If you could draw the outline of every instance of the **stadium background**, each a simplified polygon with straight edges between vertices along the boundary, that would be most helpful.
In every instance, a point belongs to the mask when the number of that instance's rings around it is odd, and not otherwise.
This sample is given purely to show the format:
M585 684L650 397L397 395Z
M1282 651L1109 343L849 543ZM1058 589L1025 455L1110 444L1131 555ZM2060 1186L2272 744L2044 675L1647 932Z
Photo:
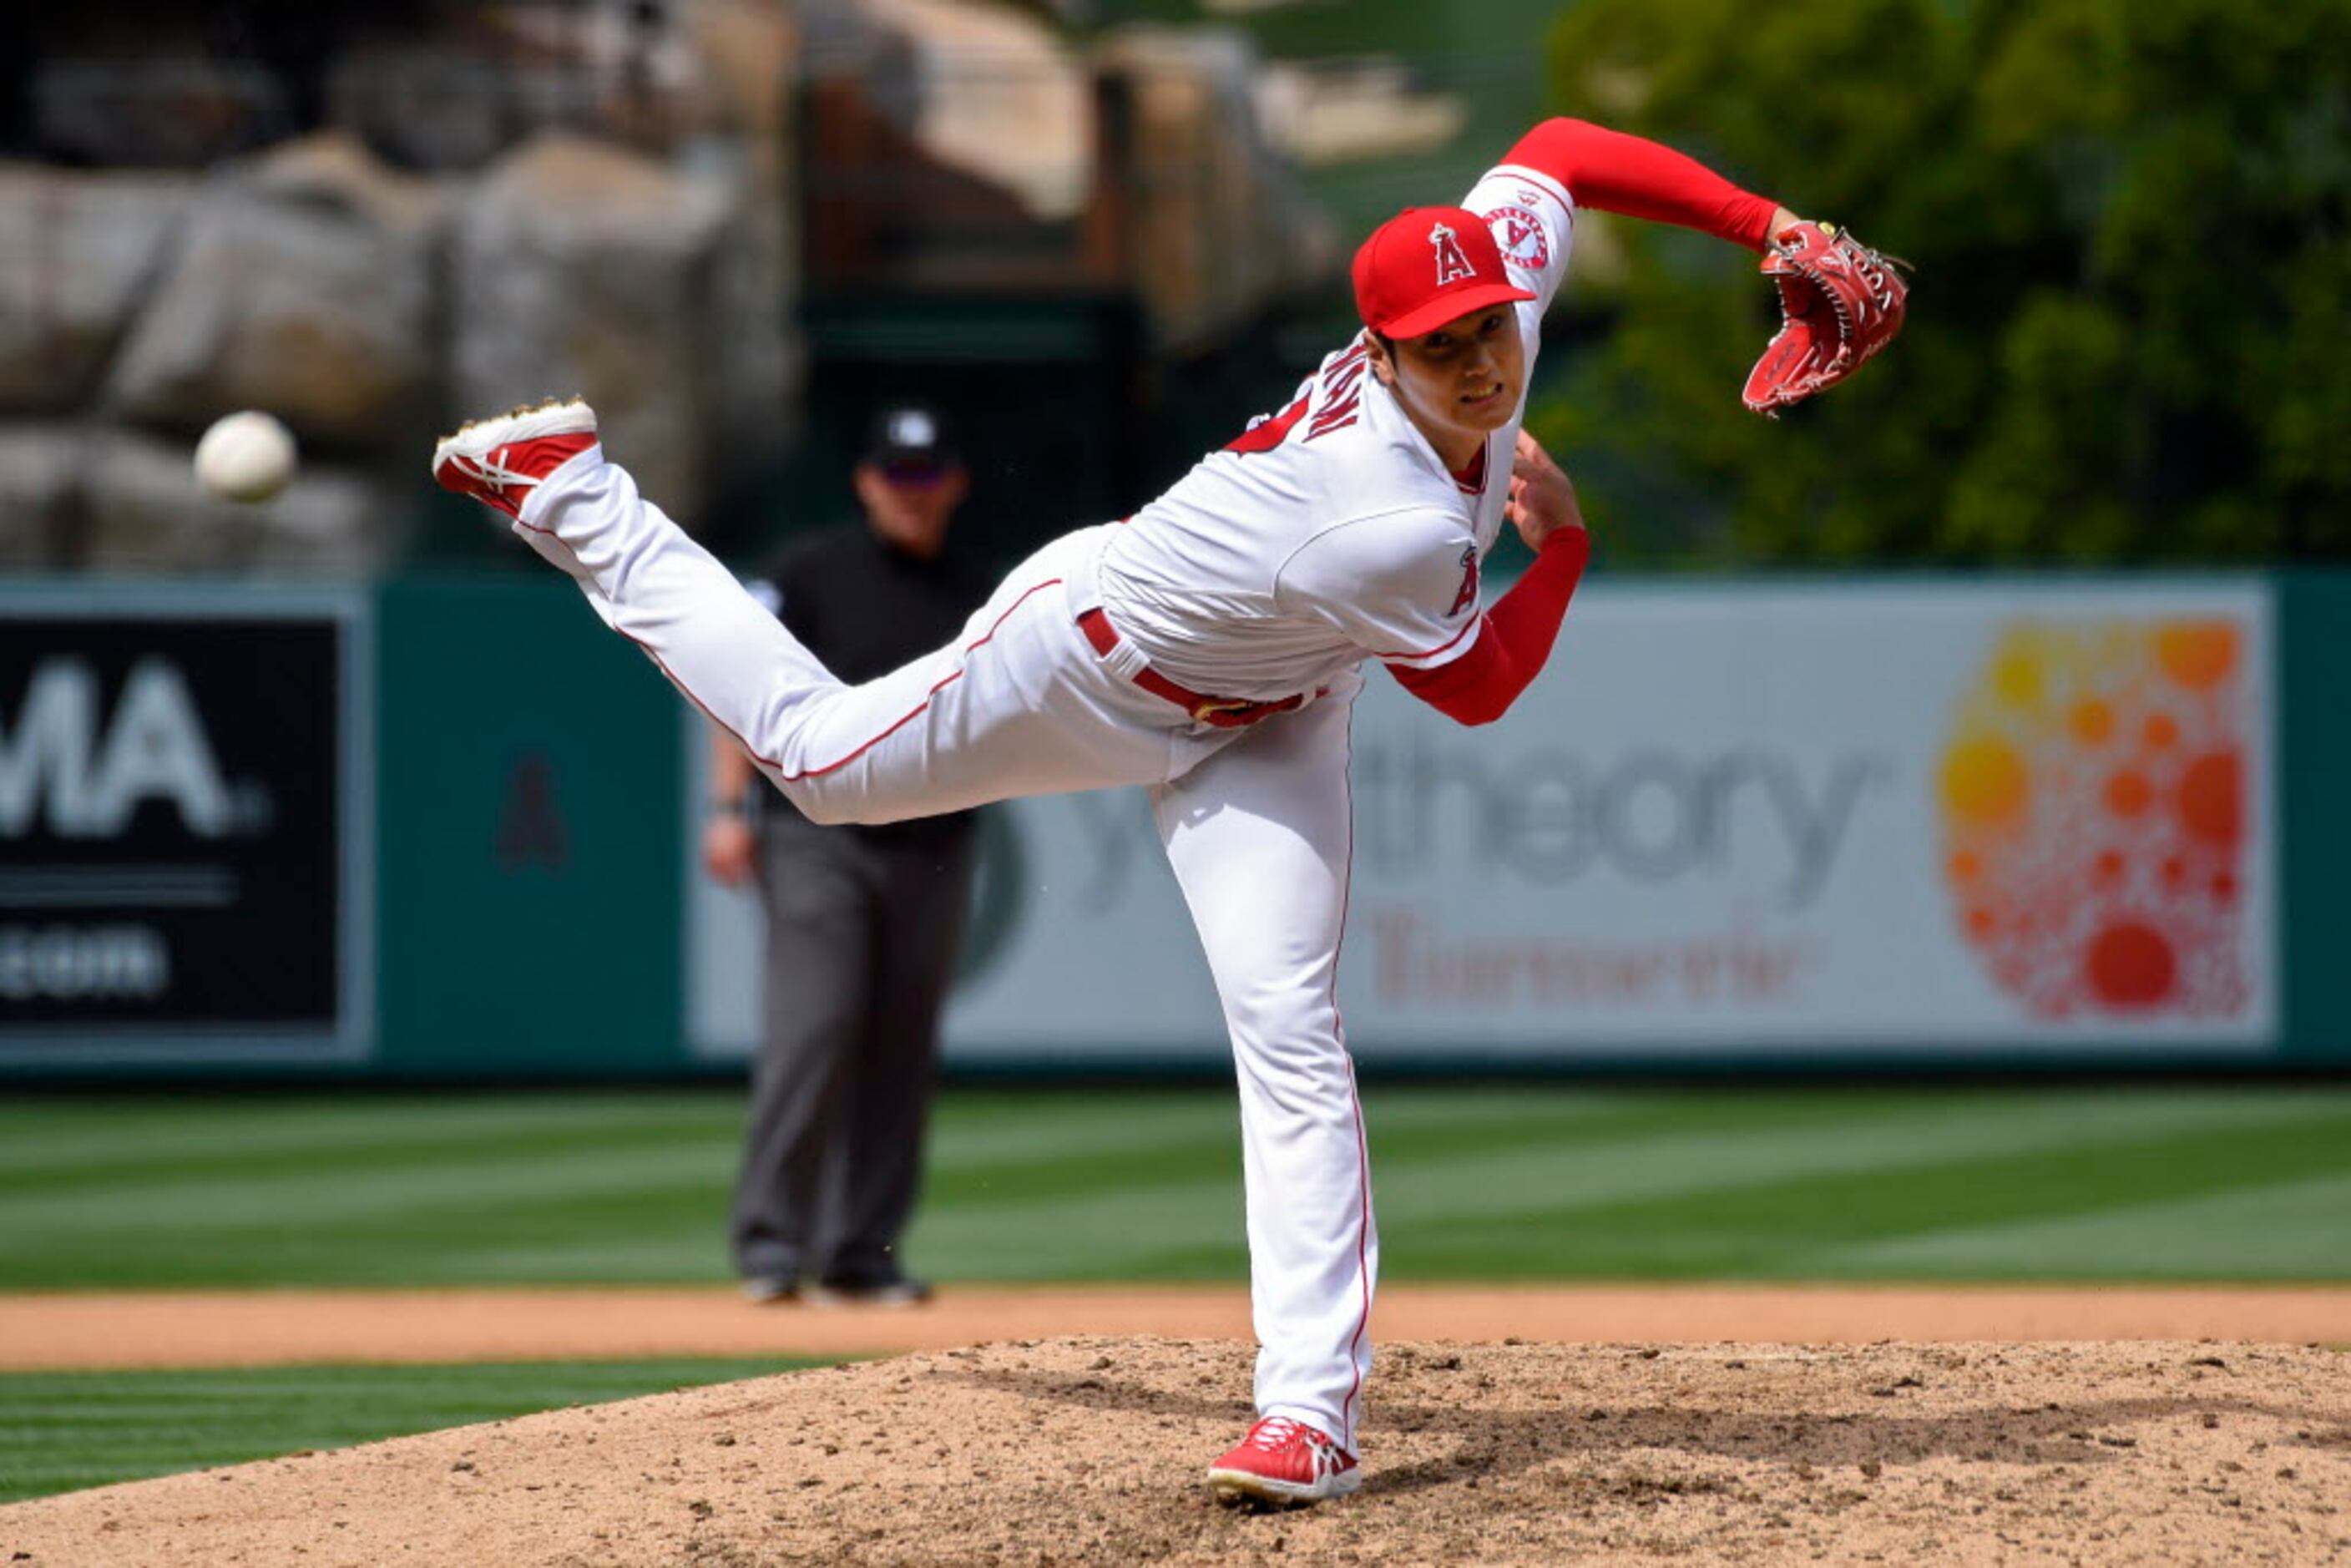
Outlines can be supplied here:
M1586 242L1591 284L1562 313L1533 422L1586 486L1604 556L1588 600L1731 611L1775 592L1947 591L1978 608L1991 680L2003 601L2041 595L2020 624L2112 624L2148 594L2218 594L2248 656L2231 674L2247 739L2241 884L2263 895L2227 947L2252 977L2250 1000L2198 1019L2139 1002L2058 1019L2012 998L1975 1032L1938 1016L1881 1030L1741 1029L1735 1010L1667 1054L1566 1021L1505 1049L1350 1000L1367 1054L1391 1280L2342 1281L2351 1254L2351 1036L2337 958L2350 855L2335 785L2346 578L2345 376L2295 341L2338 340L2344 177L2294 157L2338 80L2324 7L2286 7L2257 40L2217 5L2001 29L1922 63L1917 110L1889 117L1869 72L1818 90L1816 119L1782 136L1750 118L1811 52L1814 64L1934 43L1928 5L1817 5L1750 50L1744 95L1725 95L1698 5L1652 36L1602 4L1517 6L1464 44L1426 7L1269 7L1199 33L1188 5L1147 7L1174 35L1120 34L1144 7L1046 7L958 46L970 8L509 6L505 31L428 5L337 14L225 6L137 41L136 20L54 25L17 53L15 195L23 214L78 211L82 171L176 171L204 204L317 202L251 173L294 136L355 124L376 156L462 192L575 168L526 161L553 128L702 182L678 199L716 204L756 236L686 256L667 271L613 234L577 240L573 278L727 279L775 340L722 371L757 415L720 405L691 357L624 363L550 328L498 343L508 361L413 368L371 423L327 399L279 406L338 491L292 496L256 528L162 477L210 414L306 383L241 358L268 335L143 348L126 325L96 351L61 327L37 338L5 434L10 516L0 585L0 1286L32 1295L96 1290L696 1282L724 1280L719 1220L740 1066L695 973L696 892L684 847L695 791L671 691L559 585L537 580L490 534L427 494L414 437L473 406L549 390L517 377L559 362L625 421L695 498L692 520L731 557L832 512L846 443L891 390L958 396L975 409L976 532L999 557L1066 522L1114 512L1277 399L1344 322L1341 239L1412 200L1463 188L1517 128L1564 108L1677 140L1917 252L1928 319L1819 419L1718 427L1689 416L1699 397L1738 414L1737 363L1766 329L1752 280L1600 224ZM959 1281L1237 1281L1243 1276L1228 1095L1196 1029L1032 1040L1001 1011L957 1055L915 1255L951 1288ZM393 1372L22 1373L0 1382L0 1493L12 1496L771 1368L775 1360ZM2136 208L2188 205L2273 237L2244 293L2187 326ZM789 40L768 119L680 115L692 93L665 73L695 34L681 17ZM2050 125L1999 119L2075 47L2101 50L2115 101ZM1025 90L1078 106L1073 144L1007 167ZM2022 159L2053 172L1962 244L1951 218ZM2152 108L2197 43L2226 37L2242 78ZM152 311L239 298L219 273L155 276L131 291ZM141 772L139 746L201 736L220 789ZM997 161L959 162L915 107L974 105ZM417 308L437 344L486 308L444 283ZM27 319L55 295L59 255L19 253ZM138 925L167 934L164 991L149 946L57 936ZM431 41L359 86L320 64ZM1949 805L1940 751L1908 776L1915 807ZM1955 120L1971 129L1927 174L1904 165ZM1610 680L1576 665L1573 627L1548 692ZM486 129L459 116L458 83L510 111ZM1655 89L1625 98L1583 68L1602 61ZM1561 894L1562 917L1605 918L1589 886ZM1116 969L1072 961L1071 988L1120 986ZM1691 716L1669 704L1648 744L1681 741ZM2011 277L1953 289L1937 325L1938 278ZM415 72L462 57L437 98ZM2224 129L2249 150L2236 164L2208 150ZM221 830L191 833L191 788Z

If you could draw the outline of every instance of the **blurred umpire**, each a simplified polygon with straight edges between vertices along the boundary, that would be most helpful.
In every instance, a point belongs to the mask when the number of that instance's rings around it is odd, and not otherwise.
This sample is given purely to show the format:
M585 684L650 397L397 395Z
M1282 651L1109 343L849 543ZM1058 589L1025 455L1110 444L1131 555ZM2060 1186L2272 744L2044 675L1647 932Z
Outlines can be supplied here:
M879 826L814 826L758 779L732 737L714 729L714 796L703 841L705 869L726 884L755 881L765 917L763 1023L745 1151L732 1212L732 1255L751 1300L910 1305L928 1299L929 1286L905 1272L897 1251L918 1187L942 1004L953 975L972 873L975 821L970 812ZM990 578L947 547L950 524L969 480L937 409L907 403L883 410L852 477L863 520L804 538L748 585L841 681L862 683L949 641L989 592Z

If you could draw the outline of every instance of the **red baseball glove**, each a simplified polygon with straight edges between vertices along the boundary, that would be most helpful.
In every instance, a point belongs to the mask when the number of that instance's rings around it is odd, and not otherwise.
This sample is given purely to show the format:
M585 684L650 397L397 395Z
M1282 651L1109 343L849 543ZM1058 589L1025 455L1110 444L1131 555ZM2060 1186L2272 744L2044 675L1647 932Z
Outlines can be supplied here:
M1780 231L1761 262L1762 274L1776 282L1782 310L1782 324L1750 372L1742 395L1747 407L1769 416L1844 379L1894 338L1905 319L1907 286L1897 268L1909 265L1875 252L1833 225L1800 222Z

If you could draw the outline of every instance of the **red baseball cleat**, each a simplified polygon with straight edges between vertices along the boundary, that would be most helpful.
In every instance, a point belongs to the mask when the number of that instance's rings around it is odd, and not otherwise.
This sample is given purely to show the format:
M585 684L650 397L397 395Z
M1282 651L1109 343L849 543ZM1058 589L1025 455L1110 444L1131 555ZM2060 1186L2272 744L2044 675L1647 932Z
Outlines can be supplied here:
M1356 1458L1320 1431L1288 1417L1267 1417L1254 1423L1244 1440L1209 1468L1207 1479L1220 1498L1300 1505L1346 1495L1359 1488L1363 1478Z
M465 424L436 444L432 464L434 477L444 488L471 497L518 518L521 505L533 487L563 463L597 444L597 424L593 410L577 397L516 408L504 414Z

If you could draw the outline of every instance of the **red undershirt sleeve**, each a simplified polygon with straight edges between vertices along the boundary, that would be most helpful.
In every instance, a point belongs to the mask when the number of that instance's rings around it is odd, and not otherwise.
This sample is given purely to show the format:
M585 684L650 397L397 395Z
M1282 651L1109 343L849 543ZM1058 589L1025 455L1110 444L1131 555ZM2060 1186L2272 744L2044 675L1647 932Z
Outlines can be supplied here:
M1656 142L1573 119L1553 118L1535 126L1510 152L1504 162L1531 168L1559 182L1580 205L1699 230L1760 252L1766 247L1775 203L1745 191L1689 157Z
M1589 555L1589 536L1583 528L1562 528L1548 538L1532 566L1484 614L1480 633L1463 655L1434 669L1387 666L1405 690L1464 725L1481 725L1499 718L1533 680L1546 662Z

